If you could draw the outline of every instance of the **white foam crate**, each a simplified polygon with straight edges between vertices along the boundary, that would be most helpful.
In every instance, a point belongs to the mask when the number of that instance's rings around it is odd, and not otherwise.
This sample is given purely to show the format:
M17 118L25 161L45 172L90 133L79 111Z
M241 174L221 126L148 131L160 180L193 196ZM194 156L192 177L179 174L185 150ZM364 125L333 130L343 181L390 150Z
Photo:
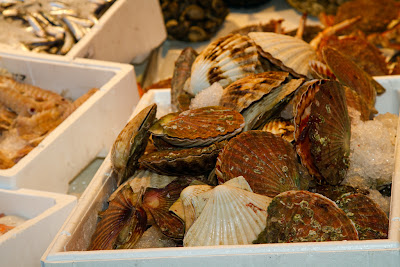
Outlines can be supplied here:
M93 26L87 34L78 42L73 47L65 56L70 59L79 58L85 58L116 62L125 63L139 63L145 59L153 49L159 46L166 39L167 35L161 10L159 4L159 0L116 0L104 14L100 18L97 24Z
M50 55L36 55L19 52L11 53L0 51L0 68L4 68L19 77L24 78L24 82L59 93L63 93L66 97L75 99L82 95L91 88L95 87L100 89L84 103L53 131L34 149L11 168L0 170L0 188L27 188L53 192L66 193L68 189L68 182L90 163L97 155L105 156L116 137L127 121L139 99L134 71L132 65L97 61L85 59L67 60L63 57Z
M118 265L153 266L259 266L355 266L399 266L400 260L400 142L396 143L396 156L399 160L395 167L392 190L389 235L389 239L381 240L357 241L337 241L313 243L271 244L227 246L191 247L141 249L102 251L84 251L88 246L97 221L98 212L102 210L109 196L116 187L114 179L110 179L111 167L110 159L108 155L81 198L78 206L66 221L63 227L45 253L42 258L42 266L58 267L65 266L111 266ZM376 79L387 89L386 93L378 98L377 103L378 110L382 113L390 112L399 114L400 75L396 77L381 77ZM158 103L158 117L168 112L170 100L170 92L168 88L159 90L151 90L142 97L133 115L151 103Z
M40 266L40 258L64 222L64 221L75 206L77 202L76 197L68 195L25 189L13 190L8 190L0 189L0 212L9 215L15 215L22 216L28 220L6 233L0 237L0 252L1 266Z

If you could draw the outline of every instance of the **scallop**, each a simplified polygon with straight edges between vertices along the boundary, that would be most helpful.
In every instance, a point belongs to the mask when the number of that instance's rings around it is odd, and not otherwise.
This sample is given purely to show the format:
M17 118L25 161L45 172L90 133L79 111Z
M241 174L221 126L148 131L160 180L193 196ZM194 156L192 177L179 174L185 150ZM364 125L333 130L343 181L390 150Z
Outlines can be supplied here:
M260 54L265 57L280 69L290 72L294 77L305 77L312 78L311 72L308 61L317 59L317 55L314 49L309 44L302 40L291 36L268 32L253 32L248 34L251 39L261 48Z
M258 237L255 243L278 243L301 242L333 241L348 240L358 240L358 234L354 224L338 206L331 200L319 194L313 193L306 191L287 191L276 196L269 205L268 210L267 224L265 229Z
M224 87L237 80L250 74L262 72L262 68L260 63L256 45L252 42L250 38L246 36L238 34L229 34L229 35L222 37L211 43L198 55L191 68L190 85L187 92L195 95L204 89L209 87L215 82L219 82L222 87Z
M160 119L150 130L152 132L153 138L160 138L169 143L175 146L185 147L204 146L230 138L241 132L245 124L243 116L238 112L225 107L213 106L189 110L179 113L168 114Z
M149 130L156 118L157 104L152 104L140 111L136 116L131 119L119 134L114 143L111 149L111 163L113 171L115 171L117 175L117 184L119 185L128 178L136 171L138 164L138 160L145 150L150 134Z
M183 242L185 246L202 246L225 245L235 245L250 244L265 227L267 214L267 208L271 200L269 197L253 193L236 187L231 185L219 185L213 189L202 194L207 194L207 200L201 213L185 235Z
M218 157L216 167L216 173L220 184L238 176L243 176L249 184L252 190L256 193L268 196L273 197L282 192L292 190L307 189L309 177L307 173L297 161L295 150L289 142L268 132L256 130L252 130L240 134L230 140Z

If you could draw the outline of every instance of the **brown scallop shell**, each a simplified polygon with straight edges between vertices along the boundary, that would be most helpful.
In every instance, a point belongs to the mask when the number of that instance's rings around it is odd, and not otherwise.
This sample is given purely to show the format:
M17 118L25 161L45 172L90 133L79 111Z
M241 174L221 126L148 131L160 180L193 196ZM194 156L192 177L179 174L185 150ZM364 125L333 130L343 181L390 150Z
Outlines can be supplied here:
M337 50L328 46L323 48L323 53L324 59L326 63L335 75L340 82L354 90L362 97L364 98L370 110L374 110L374 107L376 99L376 93L381 94L386 90L378 83L368 74L359 67L350 59Z
M276 196L269 205L266 229L260 234L254 243L278 243L301 242L331 241L350 240L358 240L357 230L352 222L340 208L331 200L319 194L313 193L306 191L287 191Z
M262 131L265 131L273 133L273 134L282 138L289 142L293 142L294 140L294 132L295 128L293 122L289 120L285 120L278 118L279 119L275 119L268 122L263 126Z
M129 185L125 185L113 199L109 204L108 208L100 214L100 220L97 225L90 244L88 250L105 250L125 248L132 248L145 231L147 224L147 217L146 212L142 209L137 201L137 195L133 193L132 189Z
M183 239L184 231L184 224L182 220L177 216L171 212L169 210L172 205L179 197L182 190L190 184L190 181L187 179L176 179L169 184L164 188L159 189L155 188L147 188L144 194L142 207L143 206L144 210L153 216L154 220L161 230L163 234L171 238L178 239Z
M311 192L321 194L335 202L341 197L346 194L352 194L357 193L365 195L369 195L369 191L367 190L362 189L353 187L348 185L338 185L332 186L334 185L325 184L327 185L317 185L313 188L308 190Z
M333 81L325 81L318 85L319 90L315 94L313 99L306 93L303 94L301 101L298 106L298 112L295 119L296 125L296 131L295 135L296 141L296 149L301 159L303 165L306 166L310 173L321 182L325 181L332 185L336 185L341 183L345 176L349 165L350 143L350 120L348 114L345 95L343 87L337 82Z
M227 108L218 106L212 106L189 110L176 114L168 114L168 121L161 118L164 122L156 125L149 130L153 133L153 139L159 137L171 144L177 146L191 147L196 146L205 146L215 142L227 139L241 132L244 126L244 118L239 112L231 110Z
M360 112L360 118L362 121L366 121L370 119L370 118L373 114L372 113L367 104L363 98L355 91L346 86L344 86L347 106L356 110Z
M150 135L149 130L156 118L157 105L153 104L145 108L129 121L127 124L117 137L111 149L111 159L112 169L118 174L117 183L118 185L131 176L136 170L138 164L138 160L143 154L146 148Z
M385 212L373 201L368 197L363 194L357 193L344 195L336 201L338 205L354 223L358 232L359 238L360 240L375 239L384 239L388 238L388 234L389 222L388 218Z
M239 176L243 176L255 193L262 194L271 197L273 197L281 192L297 189L305 189L308 185L308 181L307 177L302 177L300 167L297 161L296 154L292 145L283 139L268 132L253 130L254 131L243 132L236 137L230 140L218 157L216 168L216 173L220 184Z
M223 141L204 147L197 147L182 149L156 151L143 156L139 159L139 163L151 170L158 173L166 175L196 175L210 172L215 166L216 160L219 153L225 145L227 141Z

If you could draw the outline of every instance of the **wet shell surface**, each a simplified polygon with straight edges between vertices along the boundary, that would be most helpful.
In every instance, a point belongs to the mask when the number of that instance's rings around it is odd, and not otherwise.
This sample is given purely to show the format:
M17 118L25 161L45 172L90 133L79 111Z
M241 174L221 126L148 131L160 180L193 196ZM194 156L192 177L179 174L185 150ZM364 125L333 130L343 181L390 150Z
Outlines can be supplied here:
M225 145L227 141L223 141L204 147L198 147L176 150L171 150L171 149L153 152L143 156L139 159L139 163L149 169L154 171L154 172L166 175L197 175L210 172L215 166L216 160L219 153Z
M157 105L153 104L145 108L141 111L133 118L131 119L117 137L111 149L111 164L113 169L117 174L118 185L132 175L136 170L138 164L137 162L140 156L144 153L150 134L148 131L154 122L156 118Z
M294 140L294 132L295 128L293 123L289 120L277 119L275 119L270 121L263 126L262 131L272 132L271 133L284 139L289 142L293 142Z
M213 189L202 194L207 194L208 199L200 215L189 229L183 240L184 246L202 246L225 245L233 245L250 244L265 227L267 212L267 208L271 200L270 198L228 185L219 185Z
M255 130L244 132L230 140L218 157L216 168L219 183L221 184L237 176L243 176L255 193L262 194L271 197L273 197L282 192L292 190L306 189L308 183L307 174L303 179L300 169L300 164L298 164L295 151L292 145L287 141L268 132L262 131Z
M192 65L191 74L191 86L188 92L195 95L204 89L209 87L215 82L219 82L222 87L224 87L237 80L250 74L262 72L261 62L259 62L257 49L255 44L246 36L238 34L230 34L220 38L208 45L198 56Z
M241 132L244 126L244 118L239 112L228 109L228 108L217 106L189 110L176 114L169 115L167 120L161 118L162 123L156 123L155 126L150 129L153 135L153 139L159 137L171 144L177 146L191 147L196 146L205 146L215 142L229 138Z
M388 218L384 211L374 202L368 197L362 194L358 193L354 193L352 194L346 194L336 201L338 205L354 223L358 232L359 238L360 240L375 239L384 239L388 238L388 234L389 222Z
M296 77L305 77L312 78L309 63L310 60L316 60L317 56L315 50L307 43L300 39L291 36L268 32L253 32L248 35L261 49L261 55L265 57L278 67L285 71L288 71Z
M287 191L276 196L272 201L268 208L268 212L267 225L265 229L259 236L255 243L277 243L300 242L332 241L349 240L358 240L357 230L352 222L346 215L333 201L319 194L313 193L306 191Z
M88 250L104 250L128 248L132 248L143 234L146 229L147 223L147 216L144 210L138 205L137 200L130 186L126 184L113 199L109 204L108 208L100 214L100 220L97 225L90 244ZM110 229L114 229L111 232Z
M345 176L349 165L350 143L350 120L348 114L344 89L338 82L332 81L321 81L321 83L315 83L316 87L312 86L311 89L316 89L304 93L298 106L295 120L296 124L295 136L296 140L296 148L303 164L316 179L320 181L325 181L332 185L336 185L341 183Z

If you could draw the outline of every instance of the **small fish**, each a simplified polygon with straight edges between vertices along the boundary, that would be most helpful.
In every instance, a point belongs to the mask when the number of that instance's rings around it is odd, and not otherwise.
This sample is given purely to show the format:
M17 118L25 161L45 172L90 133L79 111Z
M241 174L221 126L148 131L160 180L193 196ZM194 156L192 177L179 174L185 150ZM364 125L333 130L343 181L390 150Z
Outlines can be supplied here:
M31 14L27 14L26 17L29 24L33 29L35 34L39 37L43 37L42 38L46 37L46 33L43 28L37 20Z

